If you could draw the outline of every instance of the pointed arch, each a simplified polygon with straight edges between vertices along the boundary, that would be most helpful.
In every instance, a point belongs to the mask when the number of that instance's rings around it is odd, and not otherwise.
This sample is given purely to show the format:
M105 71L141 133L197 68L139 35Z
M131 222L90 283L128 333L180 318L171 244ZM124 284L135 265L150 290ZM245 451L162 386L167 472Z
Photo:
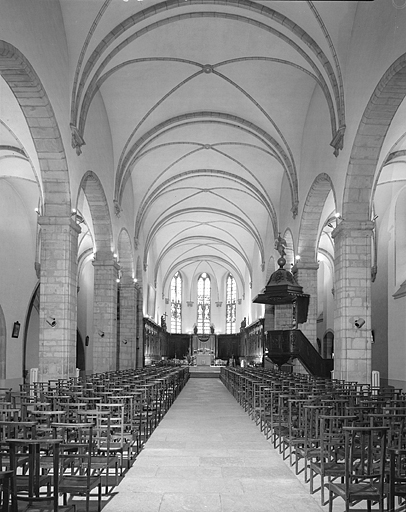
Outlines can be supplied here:
M293 236L291 231L288 227L284 232L283 237L286 242L286 249L285 247L286 254L285 256L287 268L290 268L294 263L294 245Z
M197 322L198 332L205 334L210 332L211 316L212 285L211 280L209 273L205 272L201 272L198 277L197 282Z
M25 117L38 157L44 197L44 209L42 214L46 216L65 216L70 214L71 208L71 200L68 169L65 152L61 136L52 106L40 80L30 63L18 49L9 43L0 39L0 74L12 91Z
M171 333L182 333L182 305L184 293L184 290L182 274L179 270L173 276L171 280L170 300L171 310L170 323Z
M371 217L372 196L374 179L381 150L388 129L400 105L406 96L406 52L394 62L383 75L375 89L366 107L359 125L352 149L348 167L343 198L343 217L348 221L368 221Z
M325 202L330 192L334 190L330 177L325 173L321 173L315 178L307 196L303 209L300 226L298 244L298 253L303 261L313 262L316 261L319 226Z
M133 254L129 232L123 227L119 234L118 241L118 253L120 266L123 278L128 281L135 277L135 272Z
M236 312L237 298L236 281L234 277L230 271L226 277L226 334L232 334L236 332Z
M110 256L113 250L113 241L111 219L107 199L102 185L97 175L92 171L87 171L81 181L79 190L83 191L88 203L92 219L94 234L95 250L95 254Z

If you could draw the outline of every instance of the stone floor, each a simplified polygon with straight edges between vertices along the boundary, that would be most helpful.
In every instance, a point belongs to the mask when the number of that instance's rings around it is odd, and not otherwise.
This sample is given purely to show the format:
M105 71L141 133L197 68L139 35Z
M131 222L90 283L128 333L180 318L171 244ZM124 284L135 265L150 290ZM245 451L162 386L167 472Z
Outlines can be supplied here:
M310 496L307 488L265 438L256 426L218 379L190 379L186 386L153 434L110 500L103 508L103 512L178 512L182 511L205 512L322 512L318 499Z
M118 486L109 494L102 497L102 512L319 512L328 512L328 505L320 505L320 491L310 496L308 484L304 482L304 471L296 476L288 460L284 460L231 395L218 378L192 378L154 432L139 455ZM76 497L73 501L76 506L76 512L86 512L84 497ZM343 512L345 508L343 500L338 499L333 502L333 512ZM89 512L97 512L96 496L92 496ZM357 511L366 510L364 502L350 509ZM375 505L371 510L376 512L379 506Z

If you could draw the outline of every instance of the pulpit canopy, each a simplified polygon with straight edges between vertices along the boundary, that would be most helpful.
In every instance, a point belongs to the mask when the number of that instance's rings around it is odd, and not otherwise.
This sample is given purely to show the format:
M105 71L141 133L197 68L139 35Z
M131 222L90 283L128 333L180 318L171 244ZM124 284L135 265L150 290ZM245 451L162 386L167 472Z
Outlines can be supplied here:
M293 274L289 271L283 268L286 263L284 256L278 259L279 268L271 276L264 290L253 299L254 303L268 304L273 305L296 304L296 319L297 323L305 323L307 319L308 308L310 295L303 293L303 288L297 283Z

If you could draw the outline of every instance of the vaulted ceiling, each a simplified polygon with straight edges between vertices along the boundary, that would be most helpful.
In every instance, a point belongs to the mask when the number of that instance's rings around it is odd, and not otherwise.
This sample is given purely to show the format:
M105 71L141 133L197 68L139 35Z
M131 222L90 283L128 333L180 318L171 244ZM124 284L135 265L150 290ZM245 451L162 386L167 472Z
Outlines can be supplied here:
M78 154L84 152L90 136L89 123L96 123L101 98L107 117L112 140L115 209L118 216L128 200L135 204L134 239L145 247L142 257L145 267L153 249L155 270L165 276L178 269L204 260L229 270L239 277L252 273L251 264L253 253L264 266L266 239L278 236L280 201L287 201L291 217L297 215L304 135L309 131L309 111L317 93L324 98L315 120L325 128L331 152L339 153L345 126L345 109L340 65L345 63L357 2L266 1L232 0L126 0L60 0L61 12L68 48L68 65L71 76L71 119L72 142ZM3 155L19 145L14 139L3 146ZM24 171L29 174L33 177L29 164Z

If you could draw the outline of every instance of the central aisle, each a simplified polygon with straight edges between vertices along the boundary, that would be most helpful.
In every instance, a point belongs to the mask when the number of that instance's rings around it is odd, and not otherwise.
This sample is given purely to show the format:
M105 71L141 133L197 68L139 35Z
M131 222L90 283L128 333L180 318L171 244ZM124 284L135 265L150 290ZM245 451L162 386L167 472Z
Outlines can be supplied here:
M182 511L199 512L318 512L323 511L296 477L223 385L220 379L190 379L184 389L148 441L132 467L116 490L118 494L103 508L103 512L178 512Z

